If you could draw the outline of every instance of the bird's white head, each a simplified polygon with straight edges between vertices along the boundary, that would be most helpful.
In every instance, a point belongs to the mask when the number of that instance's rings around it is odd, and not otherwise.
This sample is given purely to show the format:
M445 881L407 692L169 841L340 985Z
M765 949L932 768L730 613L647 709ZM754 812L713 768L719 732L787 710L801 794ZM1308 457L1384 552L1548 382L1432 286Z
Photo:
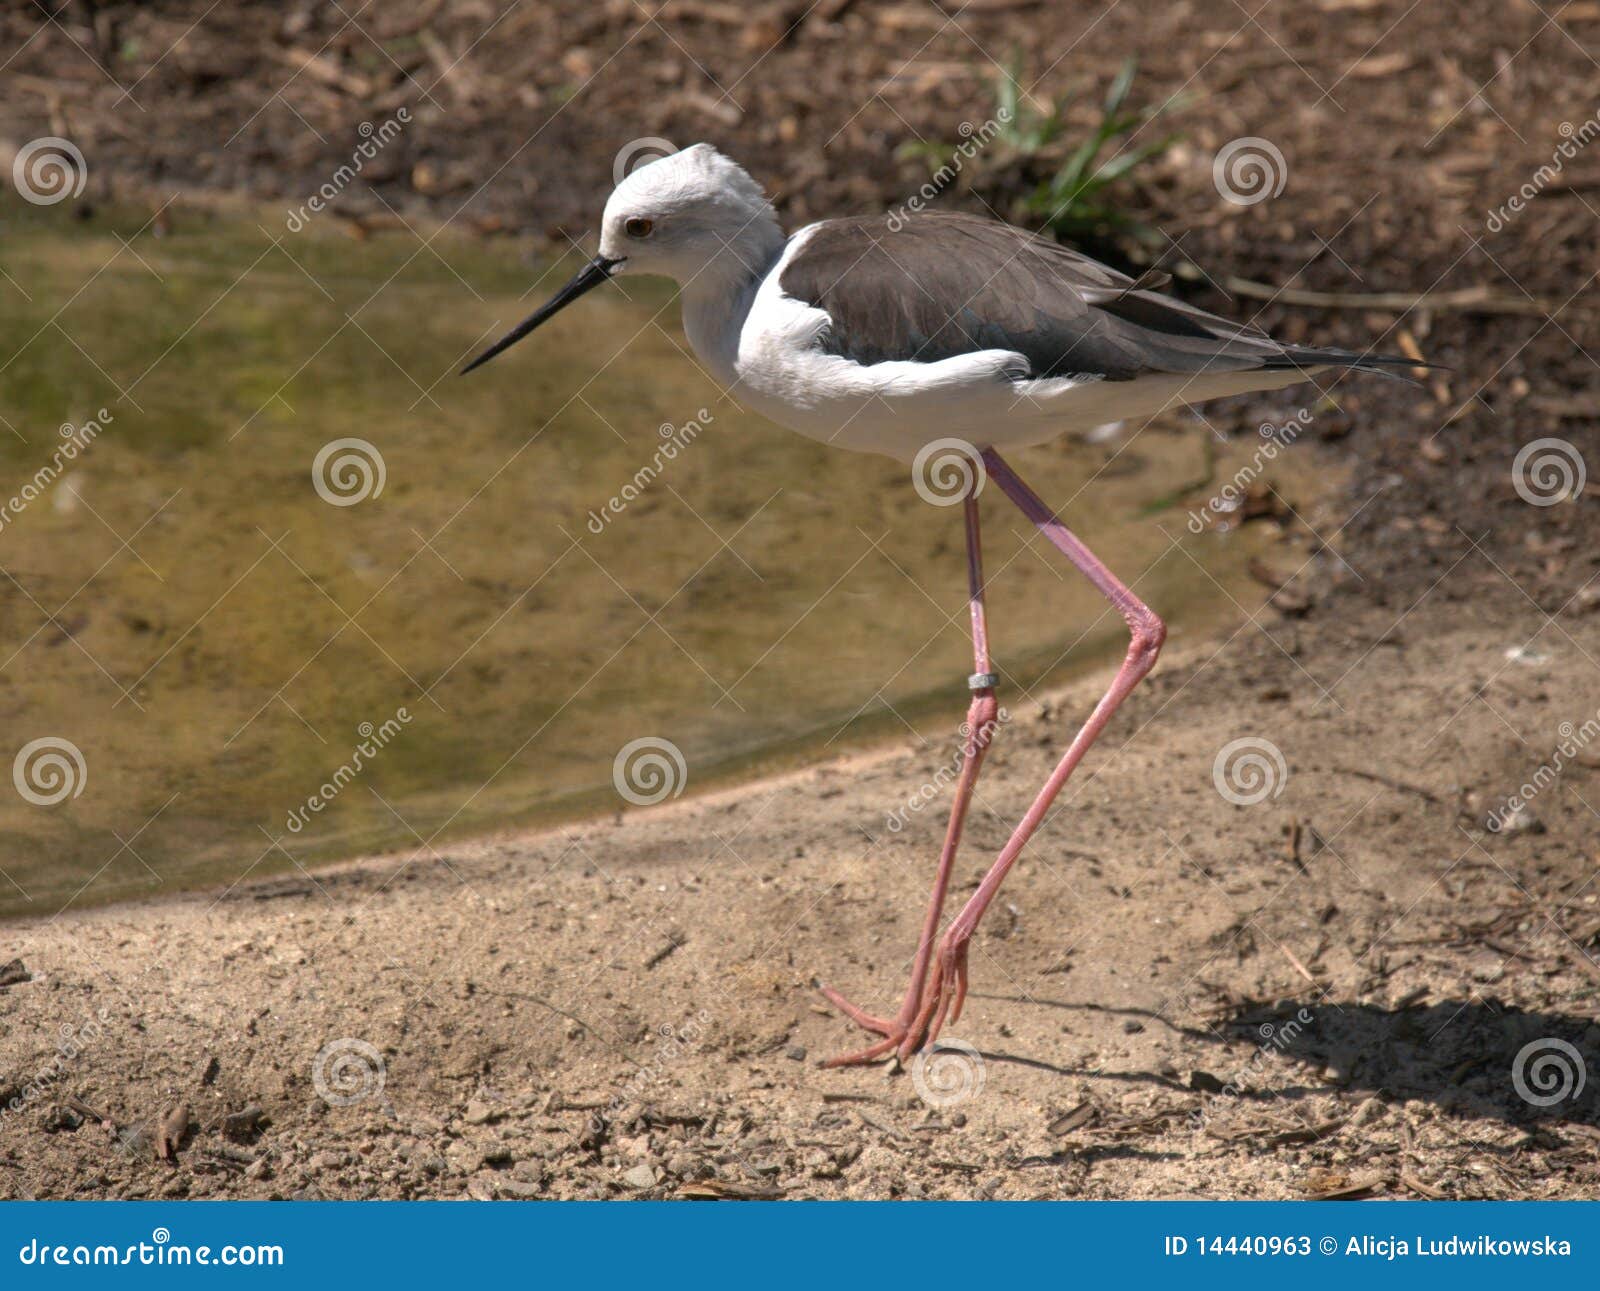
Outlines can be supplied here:
M603 213L599 254L547 303L466 366L467 373L504 351L574 300L621 272L663 275L677 280L687 296L724 296L762 275L778 257L785 242L774 208L759 185L737 164L703 142L645 165L630 173L614 190Z
M687 286L701 276L745 276L764 271L783 240L774 209L763 190L741 166L703 142L639 167L623 179L607 202L601 224L600 256L617 263L613 272L634 272L665 275Z

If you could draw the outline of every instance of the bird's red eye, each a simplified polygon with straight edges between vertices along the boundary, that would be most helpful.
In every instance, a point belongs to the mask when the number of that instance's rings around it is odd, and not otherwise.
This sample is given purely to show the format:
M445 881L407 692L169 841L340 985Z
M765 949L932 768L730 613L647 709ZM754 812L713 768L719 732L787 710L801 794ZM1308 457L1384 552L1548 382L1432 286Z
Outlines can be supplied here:
M639 217L633 217L626 220L624 225L626 233L631 237L638 238L646 238L653 230L653 221L647 218Z

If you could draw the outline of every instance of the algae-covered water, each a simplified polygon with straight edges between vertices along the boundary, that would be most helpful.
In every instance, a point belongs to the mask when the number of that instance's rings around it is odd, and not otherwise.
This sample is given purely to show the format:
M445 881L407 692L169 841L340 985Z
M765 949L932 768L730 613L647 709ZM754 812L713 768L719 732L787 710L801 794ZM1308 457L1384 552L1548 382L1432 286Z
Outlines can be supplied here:
M833 451L741 412L692 361L666 285L623 283L596 292L483 372L458 380L460 361L564 279L571 266L531 269L512 245L399 230L355 241L328 222L290 234L280 215L102 211L88 218L16 205L0 207L0 753L13 781L0 796L0 913L51 916L64 906L232 881L373 849L427 847L472 830L626 805L612 777L618 751L640 739L668 740L682 755L657 766L689 788L865 739L959 720L969 665L960 508L930 506L897 463ZM1212 440L1198 423L1176 419L1131 441L1060 445L1017 456L1017 464L1075 528L1180 629L1206 627L1226 605L1212 578L1253 608L1262 598L1242 573L1252 542L1192 538L1171 499L1214 475ZM1048 676L1121 650L1122 625L993 490L984 497L992 632L1010 703ZM630 794L651 797L647 767Z

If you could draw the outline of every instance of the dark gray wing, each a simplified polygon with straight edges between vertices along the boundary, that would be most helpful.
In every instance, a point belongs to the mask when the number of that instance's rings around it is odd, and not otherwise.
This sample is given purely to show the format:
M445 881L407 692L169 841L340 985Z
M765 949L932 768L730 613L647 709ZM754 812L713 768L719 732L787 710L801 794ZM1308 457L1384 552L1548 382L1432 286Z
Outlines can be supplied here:
M1144 375L1328 366L1383 367L1409 365L1412 360L1282 345L1254 327L1233 323L1148 289L1167 280L1158 274L1136 280L1058 244L997 221L959 214L924 213L907 216L894 229L884 217L828 220L814 227L782 272L779 284L786 294L826 312L832 320L821 342L826 352L868 365L892 360L933 362L980 350L1008 350L1024 355L1032 378L1090 375L1125 381Z

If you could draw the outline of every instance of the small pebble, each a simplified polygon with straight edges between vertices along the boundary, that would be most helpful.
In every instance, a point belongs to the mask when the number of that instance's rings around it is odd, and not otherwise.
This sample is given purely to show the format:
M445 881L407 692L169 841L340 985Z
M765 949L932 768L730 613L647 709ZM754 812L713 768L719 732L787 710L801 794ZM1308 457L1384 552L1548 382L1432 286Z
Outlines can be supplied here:
M639 1189L646 1189L654 1186L656 1182L656 1177L653 1167L647 1163L641 1163L625 1172L622 1176L622 1181L632 1188Z
M1498 833L1504 836L1514 836L1520 834L1540 835L1546 833L1546 825L1523 803L1501 816L1489 815L1483 825L1491 832Z

